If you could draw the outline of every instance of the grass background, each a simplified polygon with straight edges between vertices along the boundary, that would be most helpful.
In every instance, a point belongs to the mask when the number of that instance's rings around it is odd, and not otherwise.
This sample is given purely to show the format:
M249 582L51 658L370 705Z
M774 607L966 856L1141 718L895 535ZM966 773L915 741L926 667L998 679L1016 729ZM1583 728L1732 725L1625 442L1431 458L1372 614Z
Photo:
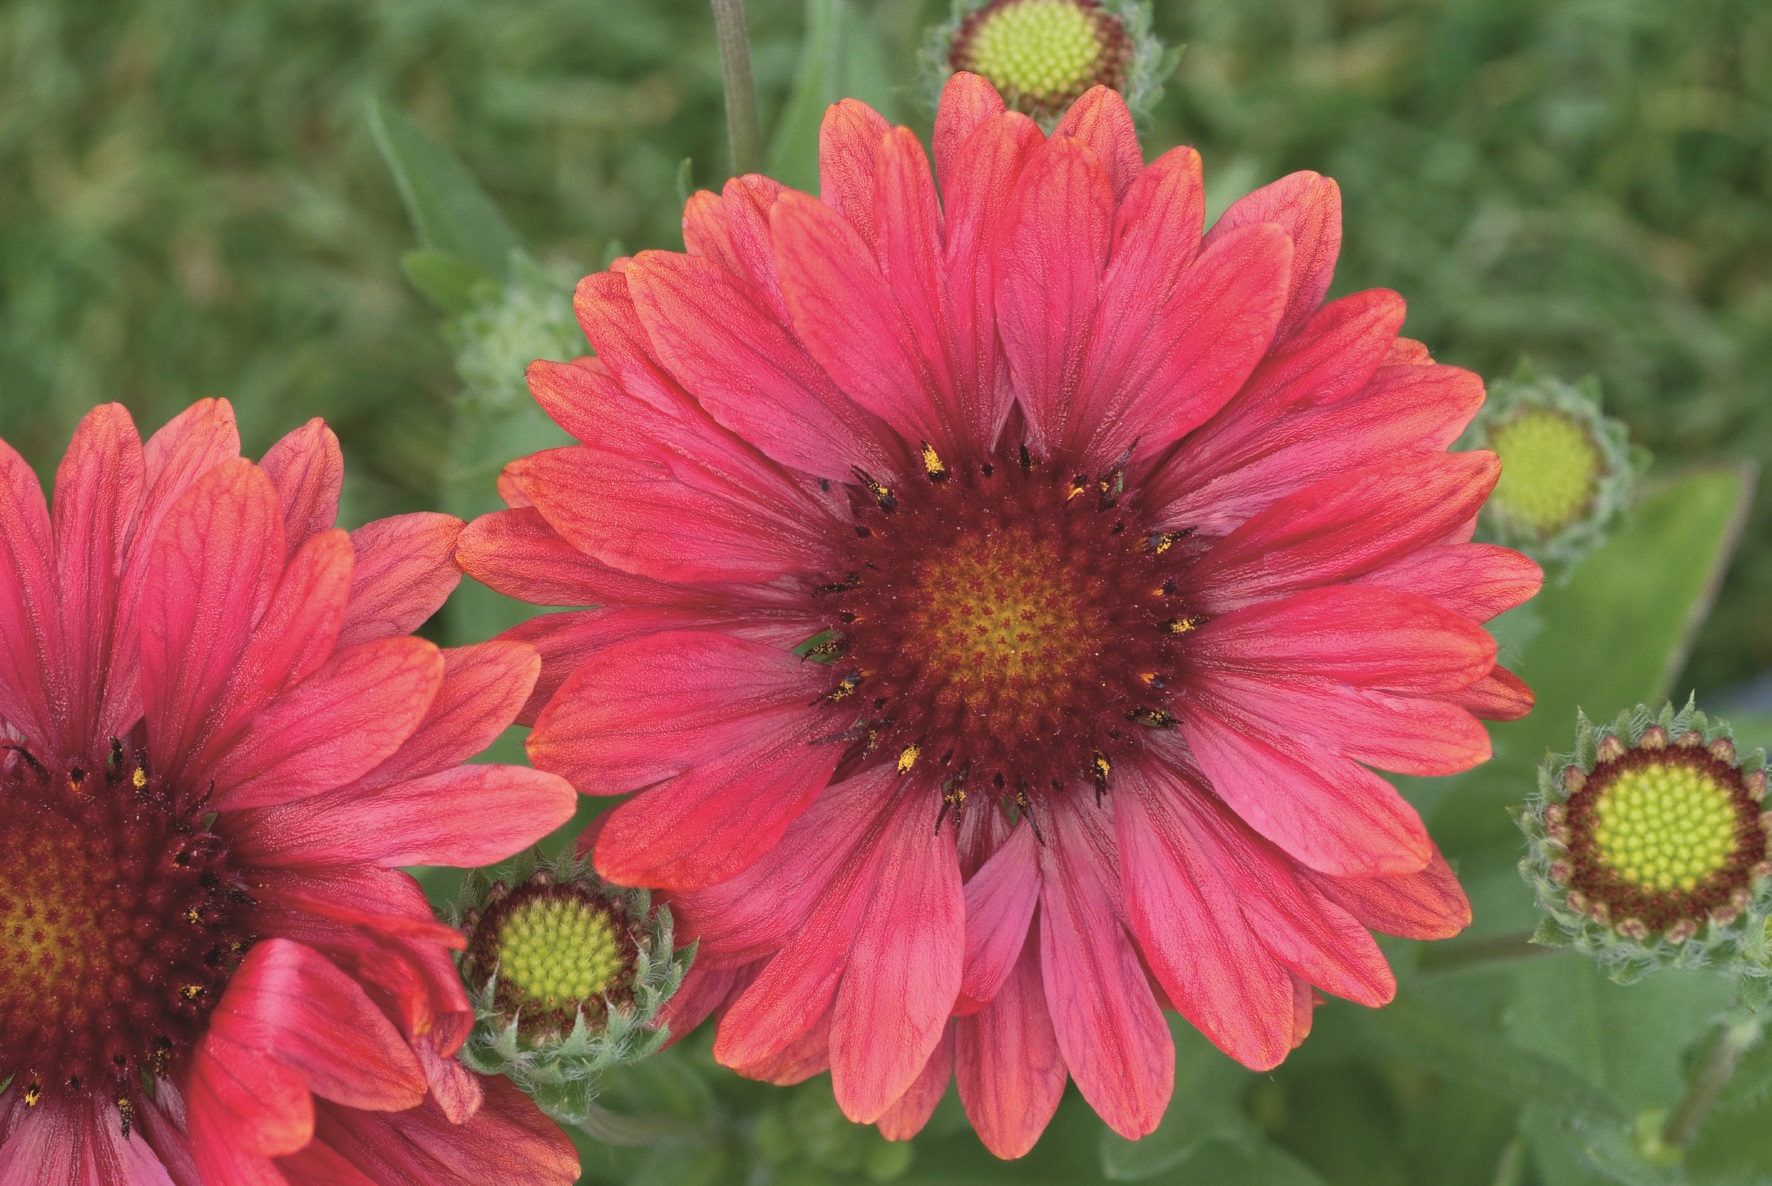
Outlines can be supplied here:
M699 184L725 175L717 58L705 5L691 0L444 0L264 2L13 0L0 8L0 434L46 468L84 408L120 398L149 426L200 395L230 395L254 447L316 413L339 428L351 460L351 515L361 518L434 503L456 380L433 316L396 268L411 232L365 125L366 99L386 99L462 155L540 255L600 262L611 239L631 248L677 244L676 164L690 156ZM1610 405L1665 464L1720 455L1772 460L1772 7L1753 0L1158 0L1157 30L1190 47L1146 131L1147 154L1187 141L1200 147L1217 203L1290 169L1315 167L1342 182L1348 231L1337 291L1385 284L1410 298L1409 330L1445 360L1503 375L1523 356L1564 375L1599 374ZM1684 681L1708 690L1772 667L1772 512L1762 506ZM922 25L941 16L939 3L862 6L900 98L898 118L927 122L913 63ZM782 108L805 19L801 3L751 0L750 17L766 124Z

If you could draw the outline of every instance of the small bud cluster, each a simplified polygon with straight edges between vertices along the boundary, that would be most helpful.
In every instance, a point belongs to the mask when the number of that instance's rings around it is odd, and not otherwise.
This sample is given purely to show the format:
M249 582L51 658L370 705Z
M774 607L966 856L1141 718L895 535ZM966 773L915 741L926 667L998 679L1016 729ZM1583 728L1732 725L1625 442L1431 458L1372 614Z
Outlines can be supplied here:
M1568 570L1601 544L1628 502L1636 477L1647 461L1642 451L1632 451L1624 423L1601 413L1598 381L1591 377L1573 385L1551 377L1540 377L1524 366L1511 380L1491 383L1487 403L1460 440L1459 447L1492 449L1502 459L1502 475L1479 520L1483 533L1496 542L1523 551L1546 566Z
M1546 914L1534 941L1586 951L1600 959L1614 978L1626 983L1658 967L1714 967L1743 976L1745 994L1764 993L1769 986L1767 927L1772 911L1772 812L1766 811L1767 772L1764 751L1738 752L1727 723L1710 720L1690 703L1677 711L1669 703L1657 714L1639 705L1605 727L1580 717L1574 753L1551 757L1540 768L1539 789L1518 818L1529 844L1521 869Z
M648 892L612 886L598 878L585 858L545 862L532 852L518 858L507 876L494 881L481 871L470 874L451 923L465 930L469 942L457 961L476 1012L475 1029L459 1055L465 1064L480 1073L506 1075L551 1116L565 1124L584 1124L603 1072L654 1054L670 1036L654 1022L687 971L693 950L674 951L672 919L665 907L652 908Z
M456 349L456 368L465 386L464 397L483 413L529 407L530 400L524 376L529 364L536 358L570 358L585 351L584 338L573 311L572 295L575 279L583 269L547 267L519 252L511 253L508 280L501 286L482 280L472 292L478 303L447 323L445 332Z

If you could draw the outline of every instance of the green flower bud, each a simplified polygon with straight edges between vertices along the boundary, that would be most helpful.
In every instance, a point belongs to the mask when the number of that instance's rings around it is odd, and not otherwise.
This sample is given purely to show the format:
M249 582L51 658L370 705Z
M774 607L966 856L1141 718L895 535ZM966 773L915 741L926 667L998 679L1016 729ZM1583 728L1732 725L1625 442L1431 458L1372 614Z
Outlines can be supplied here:
M1772 818L1764 809L1767 775L1764 751L1738 752L1727 724L1707 718L1690 703L1676 712L1670 703L1658 715L1641 706L1625 712L1611 726L1597 726L1581 715L1574 753L1549 758L1540 769L1539 790L1518 819L1528 839L1528 855L1520 867L1546 914L1534 941L1584 950L1602 960L1615 979L1628 982L1657 967L1717 967L1755 981L1767 979L1766 934L1772 907L1772 854L1767 837Z
M611 1068L649 1056L668 1039L668 1031L652 1024L687 972L692 950L674 951L670 911L652 908L648 892L612 886L598 878L584 858L542 862L533 852L517 859L508 879L490 880L483 871L470 874L452 924L464 928L469 943L456 959L476 1012L475 1029L459 1055L465 1064L481 1073L506 1075L559 1122L582 1125L590 1112L600 1076Z
M1482 513L1479 525L1485 537L1525 552L1547 566L1568 570L1602 541L1627 504L1636 477L1646 459L1640 452L1633 455L1624 424L1601 413L1597 380L1591 377L1576 385L1537 376L1524 367L1512 380L1491 383L1488 401L1462 437L1459 447L1492 449L1502 460L1502 475Z
M1180 49L1168 50L1150 34L1150 6L1135 0L954 0L950 22L931 31L924 56L932 102L951 73L965 71L979 74L994 84L1009 106L1031 116L1049 129L1070 104L1094 85L1105 85L1119 92L1135 114L1143 114L1161 93L1161 86L1179 59Z

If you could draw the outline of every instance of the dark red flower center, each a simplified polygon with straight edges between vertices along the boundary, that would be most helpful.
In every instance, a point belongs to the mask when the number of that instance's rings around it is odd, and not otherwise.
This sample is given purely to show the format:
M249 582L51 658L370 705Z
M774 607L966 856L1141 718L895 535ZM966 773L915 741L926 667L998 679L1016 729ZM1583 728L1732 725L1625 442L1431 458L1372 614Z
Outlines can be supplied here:
M1028 456L948 469L927 449L928 480L891 490L863 473L853 536L842 541L848 567L815 592L833 608L832 636L815 649L832 662L833 686L824 699L840 711L862 710L853 757L893 761L903 773L938 771L948 807L960 809L969 791L999 794L1027 809L1030 795L1061 790L1079 777L1104 790L1113 763L1132 751L1143 728L1173 724L1163 702L1183 636L1197 624L1175 592L1189 552L1182 535L1148 531L1118 469L1101 476L1055 472Z
M89 769L74 765L54 770L16 747L0 754L0 1078L31 1107L48 1097L102 1095L120 1104L127 1124L146 1077L162 1074L193 1047L224 986L252 941L247 928L253 903L229 873L226 842L203 825L201 804L182 810L142 756L114 742L109 756Z

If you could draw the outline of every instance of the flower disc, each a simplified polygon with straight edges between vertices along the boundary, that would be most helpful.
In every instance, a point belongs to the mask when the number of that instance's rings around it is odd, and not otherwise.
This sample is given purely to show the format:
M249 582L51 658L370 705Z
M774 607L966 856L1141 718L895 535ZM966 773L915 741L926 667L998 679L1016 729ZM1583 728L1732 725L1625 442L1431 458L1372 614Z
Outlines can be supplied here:
M144 1072L159 1074L189 1050L251 941L245 925L252 901L227 870L226 844L189 813L181 813L142 759L117 748L102 771L50 770L19 750L0 780L0 1081L18 1079L31 1106L47 1095L103 1094L128 1112Z
M834 607L834 685L824 699L843 708L865 706L858 747L895 754L902 774L921 761L940 766L949 803L958 808L969 785L1007 793L1026 808L1030 792L1058 791L1075 776L1104 780L1111 763L1133 751L1140 728L1171 723L1157 693L1171 680L1178 637L1195 626L1173 596L1184 553L1176 536L1142 531L1131 500L1121 497L1118 476L1064 475L1025 457L961 466L953 472L931 459L931 480L890 492L874 484L875 500L859 508L855 538L845 545L851 568L824 588Z
M1737 767L1698 745L1632 749L1598 763L1566 804L1571 887L1616 922L1634 919L1653 932L1665 932L1683 920L1699 925L1746 891L1767 854L1767 837L1758 806Z

